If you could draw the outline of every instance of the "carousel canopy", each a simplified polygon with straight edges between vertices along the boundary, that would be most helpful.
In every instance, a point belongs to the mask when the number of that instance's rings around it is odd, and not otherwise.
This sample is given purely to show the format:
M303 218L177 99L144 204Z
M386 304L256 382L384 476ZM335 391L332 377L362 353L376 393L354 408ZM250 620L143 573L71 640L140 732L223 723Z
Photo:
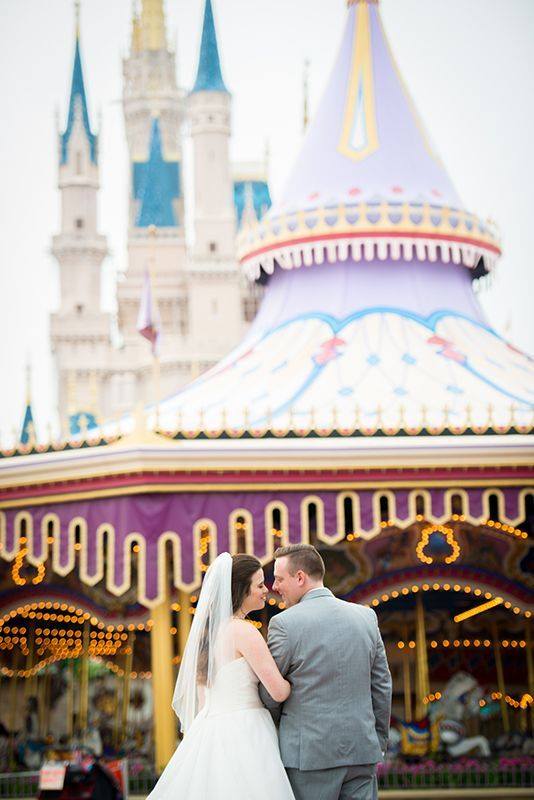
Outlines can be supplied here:
M451 432L506 430L531 424L534 398L534 373L531 359L501 338L484 317L472 290L472 279L486 272L500 252L490 228L466 212L427 136L397 70L381 24L378 5L364 1L350 4L340 51L325 92L282 197L259 222L252 202L242 222L239 243L244 269L253 277L263 276L268 285L260 312L243 342L214 369L164 401L160 408L159 424L168 430L256 432L270 428L280 432L354 433Z

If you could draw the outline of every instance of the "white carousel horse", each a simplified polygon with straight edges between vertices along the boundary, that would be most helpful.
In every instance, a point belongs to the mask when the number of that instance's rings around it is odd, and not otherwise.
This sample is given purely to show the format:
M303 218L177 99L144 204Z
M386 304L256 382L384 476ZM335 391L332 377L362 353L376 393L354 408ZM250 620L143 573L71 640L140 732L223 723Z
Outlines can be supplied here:
M483 692L474 677L464 672L459 672L452 676L444 688L440 699L431 704L429 715L432 720L439 720L440 738L450 756L457 757L471 753L485 757L491 754L489 743L486 737L480 735L466 738L466 729L463 723L468 718L478 715L480 710L479 700L483 697Z

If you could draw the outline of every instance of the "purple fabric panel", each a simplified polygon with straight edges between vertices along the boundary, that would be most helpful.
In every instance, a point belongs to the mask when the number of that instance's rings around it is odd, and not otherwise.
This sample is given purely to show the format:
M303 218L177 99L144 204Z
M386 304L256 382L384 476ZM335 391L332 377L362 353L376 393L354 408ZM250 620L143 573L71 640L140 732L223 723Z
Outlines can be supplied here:
M38 507L32 512L33 522L33 542L31 548L32 557L39 558L43 556L43 548L42 546L43 538L41 531L42 519L49 510L45 507ZM44 539L46 543L47 533L45 530Z
M11 511L7 510L6 513L6 543L5 547L6 551L11 552L14 548L15 533L14 530L14 522L17 511Z
M409 492L406 490L399 490L395 492L396 508L396 513L397 517L401 520L406 520L409 515L409 509L408 504Z
M359 492L360 509L361 523L360 523L362 530L369 532L374 528L375 522L373 512L373 506L372 502L374 494L373 491L364 490Z
M89 526L88 529L88 537L86 557L87 569L88 575L91 577L95 577L97 570L97 541L96 532L97 528ZM104 562L106 561L107 557L108 546L107 535L104 535L103 544L104 556Z
M431 507L431 511L433 515L437 517L441 517L444 512L445 502L444 490L440 488L438 489L432 488L434 489L430 489Z
M289 540L291 544L301 542L300 502L303 496L300 494L296 494L283 497L288 507Z
M336 502L337 492L331 492L327 493L322 493L319 495L323 501L324 507L324 530L326 535L331 536L338 532L337 511ZM342 527L342 520L340 520L340 524Z
M506 516L510 519L517 518L519 515L519 507L518 503L519 495L519 490L515 488L507 488L503 490L505 511Z
M60 519L59 566L66 569L69 561L69 535L68 537L69 526L72 520L77 516L84 516L80 513L78 504L69 504L65 506L58 508L58 515Z
M409 312L423 318L443 309L462 314L479 323L486 324L483 313L474 295L468 270L460 265L414 261L381 261L357 263L350 261L316 265L309 269L276 270L269 280L269 287L246 340L253 339L302 314L318 312L342 320L363 310L399 309L404 313Z
M469 513L473 516L477 517L481 516L482 512L482 502L483 492L479 489L469 488L467 490L469 501Z
M158 547L156 541L148 540L146 547L146 560L147 566L145 578L146 584L145 592L147 597L152 599L156 597L158 593ZM184 564L182 564L182 576L184 581L191 582L193 578L192 570L187 566L192 562L192 558L187 558L184 570ZM191 540L189 539L187 543L187 553L191 556ZM182 560L184 560L185 552L183 539L182 542ZM168 575L168 565L165 565L167 570Z

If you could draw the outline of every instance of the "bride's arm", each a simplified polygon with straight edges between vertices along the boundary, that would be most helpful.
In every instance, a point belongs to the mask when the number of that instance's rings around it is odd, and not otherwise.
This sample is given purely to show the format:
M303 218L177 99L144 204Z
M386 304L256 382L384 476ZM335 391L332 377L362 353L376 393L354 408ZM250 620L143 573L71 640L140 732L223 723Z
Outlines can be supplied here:
M259 631L247 622L238 622L235 633L235 644L237 652L246 659L260 681L275 701L281 703L287 699L291 691L291 684L283 678L264 640Z

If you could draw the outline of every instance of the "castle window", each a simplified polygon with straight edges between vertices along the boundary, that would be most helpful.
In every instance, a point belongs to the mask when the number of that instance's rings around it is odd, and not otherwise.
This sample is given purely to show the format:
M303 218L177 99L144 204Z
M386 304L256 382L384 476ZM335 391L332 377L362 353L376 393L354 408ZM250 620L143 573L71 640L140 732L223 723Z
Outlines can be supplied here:
M76 229L83 229L84 225L84 220L81 218L76 218L75 221L75 225Z
M83 312L84 308L83 304L77 304L76 307L76 311L79 315L80 314Z
M217 251L217 246L216 242L211 241L209 244L209 249L210 253L216 253Z
M212 299L212 314L215 315L218 313L218 303L217 299Z
M82 154L80 151L76 151L76 174L78 175L82 174Z

